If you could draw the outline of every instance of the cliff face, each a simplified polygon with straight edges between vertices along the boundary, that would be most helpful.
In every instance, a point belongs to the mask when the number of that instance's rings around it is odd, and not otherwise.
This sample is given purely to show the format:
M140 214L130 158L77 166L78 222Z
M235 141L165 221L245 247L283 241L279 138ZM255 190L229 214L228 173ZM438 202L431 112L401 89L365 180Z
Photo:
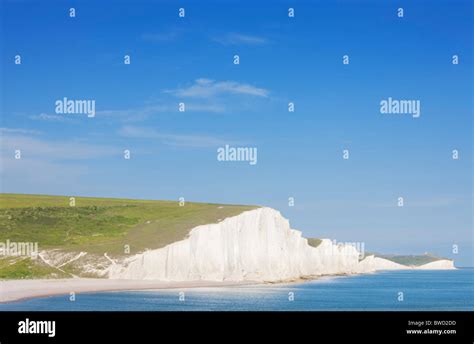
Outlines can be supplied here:
M454 266L454 262L451 260L441 259L443 260L439 260L435 261L416 267L415 268L415 269L428 270L439 270L456 269Z
M259 208L224 220L220 223L201 226L192 229L187 239L172 244L160 249L147 251L131 257L120 263L112 264L107 271L108 277L114 279L150 279L168 281L191 281L196 280L219 281L259 281L276 282L323 275L360 273L389 268L409 268L381 258L367 257L359 263L359 252L351 245L335 245L328 239L324 239L318 247L311 247L298 231L291 229L287 220L276 210L269 208Z
M375 255L370 255L360 262L360 264L364 267L361 269L366 270L370 270L374 271L379 270L395 270L406 269L410 268L406 266L383 258L373 256Z

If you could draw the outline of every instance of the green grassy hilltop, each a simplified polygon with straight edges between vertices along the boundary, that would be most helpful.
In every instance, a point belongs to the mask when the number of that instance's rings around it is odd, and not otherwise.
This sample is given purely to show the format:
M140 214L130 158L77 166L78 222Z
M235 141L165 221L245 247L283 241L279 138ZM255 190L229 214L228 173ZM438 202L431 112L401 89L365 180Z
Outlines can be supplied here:
M98 264L107 252L108 257L119 258L129 254L135 254L148 249L157 249L179 240L185 239L191 229L199 225L219 222L228 217L235 216L245 211L257 208L256 206L224 205L218 204L187 202L181 207L177 201L163 201L75 197L75 204L71 207L70 196L56 196L13 194L0 194L0 243L15 242L38 243L39 250L57 250L71 261L51 263L43 259L20 256L0 256L0 279L59 278L67 278L76 276L89 277L99 277L84 270L88 263ZM87 252L86 256L74 259L79 252Z
M427 264L435 261L445 259L449 259L442 257L429 253L422 254L416 255L405 255L387 254L383 254L372 252L365 252L365 257L370 256L368 255L373 255L377 257L392 261L399 264L409 266L419 266Z
M392 261L396 263L408 266L419 266L443 259L447 259L431 254L427 253L422 255L393 255L385 254L387 255L376 254L376 256Z
M188 202L180 207L178 201L161 201L118 199L75 197L75 206L70 206L70 196L55 196L12 194L0 194L0 242L10 241L23 242L38 242L40 249L51 249L58 248L64 250L79 251L83 250L92 253L124 254L124 245L129 245L132 254L148 249L161 248L173 242L184 239L193 227L210 223L216 223L225 218L237 215L244 211L258 208L254 206L226 205Z

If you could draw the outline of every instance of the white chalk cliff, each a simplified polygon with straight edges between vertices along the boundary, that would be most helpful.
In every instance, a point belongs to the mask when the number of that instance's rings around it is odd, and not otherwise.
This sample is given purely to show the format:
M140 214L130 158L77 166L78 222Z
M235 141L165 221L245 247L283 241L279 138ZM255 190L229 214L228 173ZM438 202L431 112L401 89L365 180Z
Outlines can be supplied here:
M319 246L311 247L300 231L291 229L288 221L276 210L269 208L258 208L224 220L219 223L199 226L191 230L187 238L159 249L146 251L109 266L106 273L110 279L139 279L171 281L194 281L198 280L215 281L250 281L271 282L286 281L325 275L362 273L388 269L407 269L411 268L381 258L370 256L360 261L360 254L353 245L334 244L330 239L323 239ZM453 262L445 260L445 263L432 262L428 268L447 268Z
M452 269L456 269L452 260L441 259L441 260L434 261L420 266L414 267L413 266L414 269L431 270L441 270Z

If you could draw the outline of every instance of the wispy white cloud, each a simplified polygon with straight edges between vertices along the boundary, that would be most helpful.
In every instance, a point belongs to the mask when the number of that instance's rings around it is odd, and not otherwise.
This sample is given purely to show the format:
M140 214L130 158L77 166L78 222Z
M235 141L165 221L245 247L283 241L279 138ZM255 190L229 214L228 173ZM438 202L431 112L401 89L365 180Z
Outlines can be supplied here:
M192 85L172 90L165 90L164 92L180 97L208 98L219 95L231 94L232 95L247 95L259 97L268 97L269 91L263 88L259 88L249 84L241 83L234 81L217 81L205 78L196 79Z
M37 136L37 132L25 129L0 128L2 132L0 150L0 189L13 187L17 190L24 190L28 192L47 189L49 193L64 188L70 188L82 176L87 175L93 165L85 164L85 160L103 158L109 156L120 156L121 151L116 148L77 141L56 141ZM21 159L15 159L15 150L21 150Z
M122 109L108 109L97 111L96 114L98 117L105 116L113 117L124 120L129 121L143 120L147 118L151 115L158 113L170 112L174 110L170 103L167 105L152 105L134 108Z
M189 103L186 103L186 111L201 112L205 112L220 113L225 112L226 108L224 105L216 103L210 104Z
M98 158L106 156L111 156L116 154L120 154L118 150L111 147L86 143L78 141L55 141L31 136L31 130L0 128L8 134L2 134L1 156L6 157L13 156L16 149L21 151L23 157L32 160L51 161L74 160L80 160ZM8 129L8 131L3 130Z
M48 192L53 192L54 188L69 187L78 181L79 177L87 174L88 169L85 165L60 162L47 161L36 159L23 159L17 160L10 156L6 156L0 155L0 177L5 186L17 188L16 192L22 189L28 192L34 192L39 188L44 187L48 188Z
M29 117L30 119L43 121L58 122L66 122L71 121L71 118L67 118L63 116L59 115L53 115L45 113L41 113L37 115L33 115Z
M132 126L124 126L119 130L118 134L123 137L129 138L146 139L157 140L167 145L174 146L197 148L213 147L220 146L227 144L235 144L235 142L212 136L202 135L190 135L176 134L162 133L152 128Z
M36 130L25 129L21 128L11 128L1 127L0 129L0 133L4 135L11 134L31 135L37 135L41 134L41 132Z
M161 114L170 114L178 112L180 102L182 98L194 98L195 100L185 102L186 112L219 113L225 112L235 104L227 99L222 101L216 97L228 95L238 95L251 96L259 98L267 98L270 92L266 89L257 87L249 84L232 81L217 81L205 78L201 78L196 80L188 86L174 89L162 90L159 97L148 103L144 102L144 105L131 108L113 109L104 109L96 111L96 118L106 117L112 119L116 119L124 123L144 121L153 116ZM53 114L41 113L37 115L30 116L30 119L46 121L72 121L72 119ZM175 99L168 97L170 96L181 99Z
M181 34L183 30L177 29L173 29L175 30L171 30L159 32L152 32L144 33L140 36L142 40L154 43L163 42L167 42L176 40Z
M142 121L154 115L165 113L171 113L178 112L179 103L175 101L173 102L169 102L165 105L150 105L141 107L126 109L110 109L97 111L96 116L101 117L114 117L123 121L126 122ZM215 103L186 103L186 112L201 112L220 113L225 111L224 105Z
M215 41L224 45L262 45L268 43L267 39L259 36L243 34L235 33L229 33L229 34L222 36L214 38L214 42Z

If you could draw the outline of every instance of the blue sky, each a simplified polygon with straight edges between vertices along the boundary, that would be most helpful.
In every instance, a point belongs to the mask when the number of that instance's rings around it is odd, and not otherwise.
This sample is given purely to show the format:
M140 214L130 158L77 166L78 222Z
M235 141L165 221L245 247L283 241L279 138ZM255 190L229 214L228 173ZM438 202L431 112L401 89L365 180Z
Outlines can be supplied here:
M2 166L1 170L2 192L163 199L265 205L279 209L292 225L308 236L365 242L366 250L395 253L420 253L428 251L455 258L458 265L473 265L472 201L472 6L470 1L440 1L384 1L294 2L227 2L225 6L216 2L110 1L37 2L25 1L2 1L1 88ZM216 149L226 144L258 148L258 164L216 161ZM415 119L408 115L381 115L379 102L387 98L421 100L421 116ZM55 114L55 101L63 98L96 100L96 116ZM22 149L22 160L13 160L14 149ZM131 149L132 159L123 160L122 150ZM342 160L342 149L350 149L350 160ZM459 149L460 160L451 160L452 149ZM287 18L287 8L295 7L295 18ZM76 7L76 18L68 18L68 8ZM287 112L287 102L295 102L295 113ZM399 195L406 199L403 209L396 206ZM186 18L178 18L178 7L185 7ZM186 103L186 112L178 112L178 102ZM459 245L460 254L452 255L452 244ZM123 65L124 54L131 57L131 65ZM404 7L404 18L397 18L398 7ZM20 54L22 65L14 65L14 56ZM232 64L234 54L240 55L240 65ZM342 65L342 56L348 54L350 65ZM288 207L288 197L295 197L295 207ZM460 56L458 66L451 63L454 54Z

